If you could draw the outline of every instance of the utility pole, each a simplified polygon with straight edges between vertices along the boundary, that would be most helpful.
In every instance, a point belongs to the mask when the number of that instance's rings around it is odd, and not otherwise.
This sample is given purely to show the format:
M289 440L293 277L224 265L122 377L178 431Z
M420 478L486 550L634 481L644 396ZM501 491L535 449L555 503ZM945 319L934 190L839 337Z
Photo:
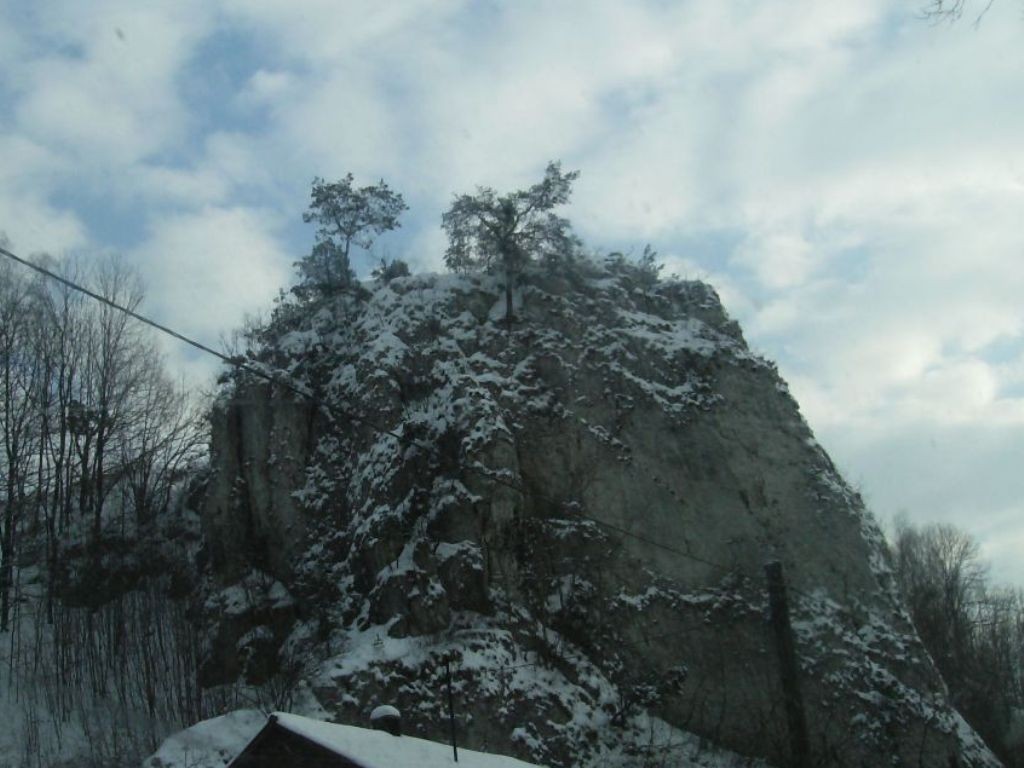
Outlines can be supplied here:
M445 658L445 664L447 687L451 740L453 751L454 762L458 762L456 727L454 712L454 704L450 663L450 656Z
M811 763L805 714L799 682L799 671L790 619L782 562L774 561L765 564L765 570L769 599L770 616L778 658L790 743L790 765L794 768L807 768Z

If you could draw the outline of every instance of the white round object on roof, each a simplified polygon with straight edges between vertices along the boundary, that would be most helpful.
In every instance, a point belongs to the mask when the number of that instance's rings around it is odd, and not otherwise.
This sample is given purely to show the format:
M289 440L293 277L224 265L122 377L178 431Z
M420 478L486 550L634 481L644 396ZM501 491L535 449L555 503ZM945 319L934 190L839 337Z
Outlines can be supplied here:
M398 709L390 705L379 705L371 713L370 717L371 721L377 720L381 718L388 717L400 718L400 713Z

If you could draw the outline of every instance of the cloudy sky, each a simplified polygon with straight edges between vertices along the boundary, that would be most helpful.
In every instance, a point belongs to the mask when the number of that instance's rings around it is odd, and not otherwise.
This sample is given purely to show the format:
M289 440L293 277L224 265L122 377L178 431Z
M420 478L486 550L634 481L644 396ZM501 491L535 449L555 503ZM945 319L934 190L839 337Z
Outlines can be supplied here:
M901 509L914 521L951 521L980 538L997 579L1024 585L1024 140L1024 4L998 0L979 26L968 16L958 24L930 24L919 17L924 0L699 0L562 0L555 2L477 0L176 0L172 2L0 0L0 227L19 254L117 251L140 268L149 285L147 308L157 318L212 344L290 281L291 265L312 243L312 229L301 221L313 175L336 178L351 170L361 184L385 177L412 206L401 232L380 244L418 269L439 269L444 244L438 221L452 194L482 183L509 190L537 181L550 158L582 171L568 215L589 246L611 249L655 245L672 273L711 280L755 349L777 361L817 435L884 523ZM169 344L171 364L194 377L209 373L209 363Z

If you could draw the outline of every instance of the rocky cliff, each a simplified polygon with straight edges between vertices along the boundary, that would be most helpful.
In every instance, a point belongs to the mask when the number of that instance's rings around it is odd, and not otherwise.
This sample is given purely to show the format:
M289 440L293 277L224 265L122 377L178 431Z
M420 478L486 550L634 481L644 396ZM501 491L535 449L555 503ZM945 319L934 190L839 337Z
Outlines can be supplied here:
M327 712L340 722L360 722L375 702L399 705L410 732L446 739L445 660L450 663L464 744L557 765L698 765L705 740L781 766L791 759L776 651L769 624L763 564L777 559L785 568L812 754L817 765L998 765L954 710L895 593L879 528L816 442L774 366L750 351L709 285L682 281L655 282L633 266L617 261L525 274L515 297L517 323L505 325L502 285L490 276L414 275L308 307L281 304L252 359L270 373L309 388L311 399L240 373L226 385L213 411L213 467L202 504L205 547L206 684L244 677L256 683L304 679Z

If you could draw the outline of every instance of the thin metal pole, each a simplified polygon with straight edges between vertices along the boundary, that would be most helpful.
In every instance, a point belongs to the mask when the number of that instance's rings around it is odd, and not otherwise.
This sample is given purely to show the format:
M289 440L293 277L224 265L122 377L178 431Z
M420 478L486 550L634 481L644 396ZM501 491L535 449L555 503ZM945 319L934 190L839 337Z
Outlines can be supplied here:
M451 672L450 665L450 659L446 658L445 663L447 686L451 740L453 751L454 762L458 763L458 757L456 727L454 712L454 703Z

